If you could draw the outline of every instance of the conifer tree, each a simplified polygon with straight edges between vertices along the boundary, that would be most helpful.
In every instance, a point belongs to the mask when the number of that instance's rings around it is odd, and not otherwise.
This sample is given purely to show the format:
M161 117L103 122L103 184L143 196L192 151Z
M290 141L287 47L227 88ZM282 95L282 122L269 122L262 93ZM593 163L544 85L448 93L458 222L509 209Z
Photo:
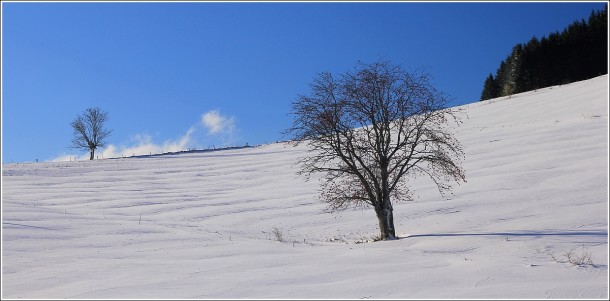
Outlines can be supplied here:
M485 82L481 97L481 101L490 99L498 97L498 90L496 81L491 73L490 73L486 79Z
M487 76L484 85L481 100L513 94L550 86L570 83L587 79L608 73L608 41L607 12L608 6L603 10L593 11L587 21L578 19L561 32L550 33L547 37L543 36L540 41L534 37L527 44L517 44L505 60L501 62L495 76Z

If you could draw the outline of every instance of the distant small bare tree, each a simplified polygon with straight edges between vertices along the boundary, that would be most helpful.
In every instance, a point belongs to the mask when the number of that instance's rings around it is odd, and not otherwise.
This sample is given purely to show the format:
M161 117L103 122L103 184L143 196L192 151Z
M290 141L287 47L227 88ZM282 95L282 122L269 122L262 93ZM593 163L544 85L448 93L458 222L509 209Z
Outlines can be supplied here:
M411 196L405 180L410 176L424 175L433 180L442 195L451 191L450 181L465 181L465 175L460 163L464 155L460 144L449 131L446 125L450 118L459 123L455 110L445 108L446 98L430 85L428 75L424 73L409 73L385 60L370 64L359 64L355 70L335 77L329 73L321 73L312 82L310 95L302 95L292 104L293 126L285 132L293 136L295 146L303 143L309 147L309 154L301 160L301 173L308 180L313 173L324 173L320 196L328 205L328 211L342 210L352 206L369 205L373 207L379 222L380 240L396 239L394 224L392 200L411 200Z
M110 136L111 131L104 128L105 124L108 119L108 114L99 108L88 108L71 123L71 125L74 131L74 135L71 146L73 148L88 150L90 153L90 160L93 160L95 151L98 148L104 147L106 143L106 138Z

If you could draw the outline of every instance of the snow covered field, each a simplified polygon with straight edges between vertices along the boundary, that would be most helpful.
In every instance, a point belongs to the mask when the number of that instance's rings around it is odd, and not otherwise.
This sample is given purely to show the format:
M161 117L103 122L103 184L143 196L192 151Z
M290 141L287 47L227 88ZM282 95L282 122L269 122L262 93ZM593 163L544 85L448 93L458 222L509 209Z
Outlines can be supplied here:
M608 75L593 79L463 106L464 123L454 131L466 150L464 166L468 182L456 187L451 198L442 198L432 183L424 179L412 180L415 201L394 205L398 241L366 242L379 233L373 209L361 209L332 214L322 212L326 206L317 199L317 180L306 182L296 175L296 160L306 152L280 143L247 149L93 161L4 164L2 170L2 298L416 298L608 298ZM569 263L582 259L583 265Z

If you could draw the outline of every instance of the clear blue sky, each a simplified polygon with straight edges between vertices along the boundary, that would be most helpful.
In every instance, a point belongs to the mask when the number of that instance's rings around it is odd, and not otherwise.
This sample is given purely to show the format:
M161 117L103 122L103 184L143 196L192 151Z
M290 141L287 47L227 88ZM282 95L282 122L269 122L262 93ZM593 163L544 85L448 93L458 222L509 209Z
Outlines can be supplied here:
M86 154L68 147L72 138L71 121L86 108L97 106L109 112L108 128L114 129L109 141L113 148L105 153L130 155L137 152L230 145L259 144L283 139L280 132L290 126L289 105L299 93L306 93L313 77L319 72L341 73L350 70L358 60L368 62L383 58L410 69L425 67L434 77L434 85L452 98L452 105L474 102L479 99L485 77L496 70L515 44L562 30L575 20L587 19L592 10L603 9L605 3L236 3L10 3L2 2L2 163L23 162Z

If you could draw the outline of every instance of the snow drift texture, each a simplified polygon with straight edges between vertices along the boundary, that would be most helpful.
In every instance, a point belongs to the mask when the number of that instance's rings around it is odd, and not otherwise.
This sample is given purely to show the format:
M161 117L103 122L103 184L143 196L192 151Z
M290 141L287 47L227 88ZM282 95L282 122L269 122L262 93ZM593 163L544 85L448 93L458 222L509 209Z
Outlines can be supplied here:
M590 80L462 106L464 123L454 131L466 150L465 168L468 182L455 188L455 195L444 199L426 178L411 181L416 200L394 206L398 241L369 242L378 233L376 217L371 209L359 209L335 214L323 213L324 204L317 199L318 180L307 182L295 175L297 160L306 150L279 143L247 149L150 157L55 163L7 164L2 166L2 298L608 298L608 75Z

